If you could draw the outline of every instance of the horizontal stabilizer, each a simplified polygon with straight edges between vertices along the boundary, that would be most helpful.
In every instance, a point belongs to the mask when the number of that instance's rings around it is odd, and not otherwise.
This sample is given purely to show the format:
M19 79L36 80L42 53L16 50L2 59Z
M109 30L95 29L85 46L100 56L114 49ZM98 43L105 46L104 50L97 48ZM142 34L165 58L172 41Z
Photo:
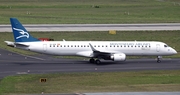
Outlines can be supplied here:
M15 43L16 47L29 47L29 45L27 45L20 43Z
M26 44L19 43L8 41L4 41L8 46L15 47L29 47L29 45L24 45Z
M7 45L11 47L15 47L15 46L14 42L8 41L4 41Z

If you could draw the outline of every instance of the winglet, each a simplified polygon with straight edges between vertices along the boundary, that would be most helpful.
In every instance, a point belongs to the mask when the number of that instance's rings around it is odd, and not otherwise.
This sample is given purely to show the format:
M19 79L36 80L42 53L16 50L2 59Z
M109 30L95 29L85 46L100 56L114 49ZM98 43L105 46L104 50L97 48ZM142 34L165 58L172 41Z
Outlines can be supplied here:
M100 51L96 50L89 42L89 44L93 52L98 52Z
M11 22L12 29L14 36L15 43L16 42L29 42L36 41L40 41L40 40L31 36L30 34L23 26L16 18L10 18L10 22Z

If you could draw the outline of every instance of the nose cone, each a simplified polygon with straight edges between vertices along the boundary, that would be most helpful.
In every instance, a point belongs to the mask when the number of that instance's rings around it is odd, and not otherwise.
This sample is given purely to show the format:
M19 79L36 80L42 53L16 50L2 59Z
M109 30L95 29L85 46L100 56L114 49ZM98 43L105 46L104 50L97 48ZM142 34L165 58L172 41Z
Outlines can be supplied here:
M172 53L175 54L177 54L177 51L174 49L172 49Z

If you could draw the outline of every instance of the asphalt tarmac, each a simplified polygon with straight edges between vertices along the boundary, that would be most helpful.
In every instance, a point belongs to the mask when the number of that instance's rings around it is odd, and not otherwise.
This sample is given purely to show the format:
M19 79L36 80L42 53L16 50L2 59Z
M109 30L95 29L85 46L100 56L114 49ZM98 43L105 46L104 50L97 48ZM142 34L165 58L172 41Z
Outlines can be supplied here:
M44 55L43 54L34 56L26 56L19 54L10 52L6 50L0 49L0 78L11 75L28 74L40 74L49 73L68 72L104 72L123 71L131 71L150 70L180 70L180 59L169 59L171 58L162 59L162 62L157 64L156 59L128 59L124 62L103 61L101 65L98 65L90 63L89 62L87 59L72 59L60 58L56 58L52 56Z
M60 32L67 31L98 31L107 31L111 30L124 31L147 31L168 30L180 30L180 23L156 23L152 24L23 24L25 28L29 31L34 31L38 32L47 31L62 31ZM0 25L0 32L11 32L12 30L10 25Z

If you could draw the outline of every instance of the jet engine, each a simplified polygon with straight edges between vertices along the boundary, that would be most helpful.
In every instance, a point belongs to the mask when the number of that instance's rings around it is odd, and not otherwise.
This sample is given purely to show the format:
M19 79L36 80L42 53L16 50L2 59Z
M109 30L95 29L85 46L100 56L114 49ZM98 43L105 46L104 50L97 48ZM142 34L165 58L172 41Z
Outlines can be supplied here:
M123 53L119 53L117 54L113 54L110 56L111 60L116 61L125 61L126 59L126 55Z

